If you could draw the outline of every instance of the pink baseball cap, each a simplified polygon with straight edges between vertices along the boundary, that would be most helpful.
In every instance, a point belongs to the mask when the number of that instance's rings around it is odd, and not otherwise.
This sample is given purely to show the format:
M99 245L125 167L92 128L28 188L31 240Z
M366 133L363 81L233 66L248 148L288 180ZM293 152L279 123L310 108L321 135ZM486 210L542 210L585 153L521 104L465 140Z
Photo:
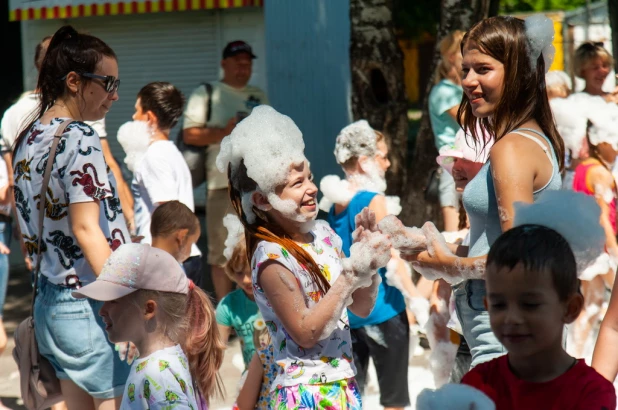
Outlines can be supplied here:
M97 280L72 293L75 298L89 298L100 301L110 301L123 297L140 289L176 293L187 294L190 287L190 281L176 259L165 251L146 244L131 244L124 244L117 248L106 261L102 270Z
M439 155L436 159L437 163L442 167L450 174L452 174L452 169L456 158L462 158L473 162L484 163L488 160L490 148L493 144L492 140L487 138L486 147L480 146L476 147L471 135L466 138L466 135L461 128L456 135L454 144L450 146L445 146L440 149ZM480 130L476 132L481 132Z

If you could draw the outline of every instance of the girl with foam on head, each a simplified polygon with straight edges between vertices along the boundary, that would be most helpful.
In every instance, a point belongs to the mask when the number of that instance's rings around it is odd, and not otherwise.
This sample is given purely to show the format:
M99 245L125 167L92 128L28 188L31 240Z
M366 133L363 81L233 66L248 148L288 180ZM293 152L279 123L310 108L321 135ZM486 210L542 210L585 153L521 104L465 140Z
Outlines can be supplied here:
M89 298L103 303L99 312L104 322L109 340L115 343L129 341L135 344L140 354L133 364L125 386L120 409L127 410L166 409L176 408L183 409L206 410L211 397L223 394L218 372L223 360L223 351L225 346L221 340L215 320L215 312L208 296L187 277L178 262L166 251L143 244L124 244L108 258L97 280L72 293L75 298Z
M366 317L372 310L380 280L376 270L389 262L391 245L389 239L378 232L373 213L364 211L360 217L350 259L343 259L342 241L326 223L313 221L317 215L317 189L312 180L308 162L303 153L304 143L300 131L291 119L266 106L258 106L223 140L217 162L219 170L228 173L230 196L235 210L244 226L248 257L251 266L254 297L271 335L275 351L275 360L281 369L271 388L271 408L278 408L306 408L361 409L359 389L354 379L355 369L346 306L358 316Z
M462 41L464 94L458 115L459 123L469 132L476 145L485 145L483 134L476 127L481 127L494 141L488 161L464 190L463 201L470 220L470 246L447 246L433 225L427 223L424 228L428 241L428 250L417 255L415 265L422 272L430 272L454 284L454 291L457 312L462 324L464 335L471 348L473 366L504 354L504 348L491 331L487 312L484 305L485 290L484 271L485 261L491 245L501 234L512 227L514 201L532 203L546 191L561 189L560 171L563 166L564 146L555 126L545 90L545 74L553 55L553 24L548 18L534 16L525 21L516 18L503 16L486 19L476 24L467 32Z

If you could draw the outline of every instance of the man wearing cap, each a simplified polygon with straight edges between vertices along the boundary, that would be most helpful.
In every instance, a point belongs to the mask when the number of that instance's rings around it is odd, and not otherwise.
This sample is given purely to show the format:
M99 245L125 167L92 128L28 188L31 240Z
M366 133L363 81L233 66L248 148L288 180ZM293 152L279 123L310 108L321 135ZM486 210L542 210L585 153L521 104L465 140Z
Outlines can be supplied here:
M206 218L208 247L208 263L211 267L211 272L217 300L219 300L232 290L232 283L226 276L222 267L225 262L223 251L227 232L223 224L223 217L232 210L227 191L227 175L218 172L215 161L220 149L220 143L224 137L230 134L236 123L249 114L254 107L268 102L265 92L257 87L248 84L252 73L252 60L256 57L247 43L243 41L232 41L224 47L221 65L224 77L219 81L210 82L212 89L209 102L209 94L205 85L198 87L189 98L183 119L183 142L188 145L206 148L207 212Z

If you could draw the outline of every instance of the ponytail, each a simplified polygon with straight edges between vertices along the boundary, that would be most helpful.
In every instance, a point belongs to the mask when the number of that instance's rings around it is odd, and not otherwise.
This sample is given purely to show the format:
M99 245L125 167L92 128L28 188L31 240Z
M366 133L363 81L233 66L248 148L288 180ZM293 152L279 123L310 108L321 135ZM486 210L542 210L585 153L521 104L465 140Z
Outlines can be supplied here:
M208 403L212 397L223 397L224 389L218 371L222 364L224 355L225 345L221 339L216 321L214 308L208 296L191 282L187 297L186 312L186 338L180 343L188 359L190 372L195 386Z
M253 208L257 216L255 223L250 224L242 207L242 200L240 190L235 188L232 178L232 172L231 163L228 166L228 180L230 200L245 229L245 237L248 263L251 264L252 255L258 243L262 240L278 244L289 252L307 272L322 294L325 295L330 288L330 284L322 272L319 266L313 259L310 254L289 237L282 229L268 222L268 218L257 209ZM243 161L241 161L235 176L240 180L237 186L241 188L243 192L252 192L257 188L257 184L248 177L246 167Z

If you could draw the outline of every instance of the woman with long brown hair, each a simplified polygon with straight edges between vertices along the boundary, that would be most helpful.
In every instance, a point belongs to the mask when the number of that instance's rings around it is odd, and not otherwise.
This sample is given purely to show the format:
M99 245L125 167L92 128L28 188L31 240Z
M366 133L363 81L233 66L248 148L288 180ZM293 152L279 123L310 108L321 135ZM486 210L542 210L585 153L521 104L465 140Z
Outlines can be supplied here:
M64 26L57 31L51 40L40 70L37 87L40 92L40 104L31 121L18 137L14 145L14 195L22 237L35 263L41 257L38 275L38 290L34 306L34 328L40 352L54 366L68 409L88 409L109 410L117 408L130 367L121 361L104 333L105 326L98 314L101 303L90 300L79 300L70 295L72 291L96 279L112 250L130 240L117 193L115 180L105 162L100 141L95 130L83 122L98 120L104 117L118 97L118 63L114 51L98 38L77 32L70 26ZM61 126L66 126L60 138L51 170L45 207L40 197L44 174L54 135ZM44 212L42 236L39 243L39 212ZM41 246L39 255L36 247Z
M485 145L484 136L478 133L479 126L494 140L488 161L464 191L463 202L471 224L470 247L452 246L448 250L434 240L433 252L422 252L414 259L419 270L432 269L454 284L457 313L461 321L465 337L471 348L473 366L505 353L504 348L492 333L484 302L485 294L484 267L489 248L498 237L512 226L515 202L533 203L544 191L561 189L560 171L563 166L564 146L555 126L545 90L545 73L551 62L549 58L553 28L550 22L527 22L513 17L494 17L482 21L473 26L462 39L463 71L462 85L465 93L458 113L459 124L470 134L476 145ZM545 27L545 32L534 31L539 27Z

